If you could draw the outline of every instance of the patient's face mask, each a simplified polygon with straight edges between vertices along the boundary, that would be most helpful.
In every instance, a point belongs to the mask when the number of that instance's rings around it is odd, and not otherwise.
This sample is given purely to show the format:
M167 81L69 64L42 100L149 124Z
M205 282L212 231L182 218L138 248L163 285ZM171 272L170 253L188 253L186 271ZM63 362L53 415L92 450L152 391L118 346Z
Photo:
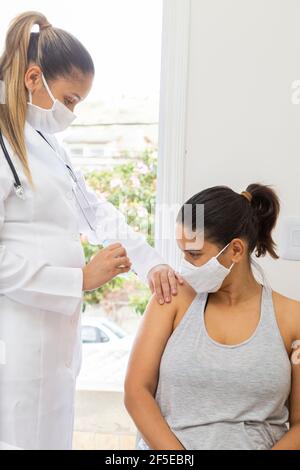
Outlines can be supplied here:
M218 291L233 267L234 263L233 262L229 268L227 268L220 263L217 258L228 247L230 243L229 243L215 256L211 258L208 262L200 266L195 266L183 258L179 271L179 272L185 279L194 289L198 293L207 292L209 293Z
M26 119L32 127L41 132L51 134L65 130L75 119L76 115L70 110L60 101L54 97L49 87L43 74L42 75L42 79L45 87L49 95L53 102L52 108L47 109L37 106L32 103L32 94L29 90L29 102L27 105L27 112Z

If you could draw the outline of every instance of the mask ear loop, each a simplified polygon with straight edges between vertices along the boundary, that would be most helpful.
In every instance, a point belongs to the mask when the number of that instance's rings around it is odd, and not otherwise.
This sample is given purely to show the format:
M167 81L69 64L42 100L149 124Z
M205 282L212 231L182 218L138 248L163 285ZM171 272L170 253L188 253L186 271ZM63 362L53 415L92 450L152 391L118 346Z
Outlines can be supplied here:
M215 256L216 260L220 254L224 251L225 251L225 249L229 246L231 242L230 242ZM227 267L228 270L229 268L230 272L235 263L233 261L231 265L228 269Z
M230 241L215 257L215 258L219 258L218 257L223 251L225 251L225 249L230 245Z
M53 102L54 104L55 100L55 99L49 87L43 74L42 75L42 80L45 87L49 95ZM32 93L29 89L29 103L32 104Z
M49 95L53 102L53 104L56 100L52 93L46 80L43 74L42 75L42 80L45 87Z

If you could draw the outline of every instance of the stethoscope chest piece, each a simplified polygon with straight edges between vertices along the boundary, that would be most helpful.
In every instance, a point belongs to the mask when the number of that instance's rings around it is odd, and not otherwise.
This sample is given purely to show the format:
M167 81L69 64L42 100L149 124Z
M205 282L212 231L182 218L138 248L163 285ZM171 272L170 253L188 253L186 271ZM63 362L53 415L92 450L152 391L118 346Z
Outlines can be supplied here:
M25 194L25 190L24 190L23 186L15 183L14 185L15 191L16 196L20 199L25 200L26 198Z
M22 185L17 172L12 161L10 157L3 139L2 133L0 128L0 146L2 149L5 157L13 175L14 179L14 187L16 196L21 199L24 200L26 199L24 188Z

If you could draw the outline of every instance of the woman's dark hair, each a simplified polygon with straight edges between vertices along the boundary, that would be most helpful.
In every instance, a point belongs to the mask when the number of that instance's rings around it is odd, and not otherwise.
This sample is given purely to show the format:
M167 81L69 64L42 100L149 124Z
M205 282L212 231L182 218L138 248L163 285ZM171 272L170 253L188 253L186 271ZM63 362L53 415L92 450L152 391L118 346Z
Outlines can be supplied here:
M275 251L276 245L272 238L272 231L276 224L280 209L280 204L278 196L270 186L259 184L251 184L246 189L250 197L248 198L241 194L235 192L227 186L217 186L206 189L198 193L192 197L183 205L178 214L177 218L177 222L196 232L202 229L197 224L196 209L197 205L204 205L204 236L206 240L216 244L221 248L225 246L234 238L240 238L248 241L249 252L249 256L256 247L256 257L264 256L267 252L275 259L279 258ZM190 207L189 212L184 208ZM188 212L189 217L185 216Z
M61 29L52 27L50 24L46 29L42 29L42 33L31 32L27 55L28 60L28 64L33 63L40 65L46 80L52 80L58 77L66 77L74 75L79 72L86 74L94 74L95 72L93 61L89 53L79 40L75 38L72 34Z
M30 11L19 15L12 22L7 33L4 51L0 59L0 80L4 80L5 88L5 104L0 105L0 128L14 151L19 158L30 183L32 183L32 179L27 156L24 133L24 127L26 118L28 94L24 81L26 71L31 63L40 66L46 80L70 76L77 78L79 74L94 74L94 66L91 56L82 44L70 33L52 26L44 15L38 12ZM34 25L39 25L39 32L31 32Z

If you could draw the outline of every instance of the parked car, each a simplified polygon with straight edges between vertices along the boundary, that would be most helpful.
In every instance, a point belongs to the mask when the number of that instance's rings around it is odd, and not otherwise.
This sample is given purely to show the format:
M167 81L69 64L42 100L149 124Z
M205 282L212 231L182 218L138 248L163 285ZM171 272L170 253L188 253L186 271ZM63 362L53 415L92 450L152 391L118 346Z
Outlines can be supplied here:
M116 323L104 317L85 315L85 313L82 317L82 344L99 344L117 341L126 337L127 336L126 332L119 327Z
M92 316L84 314L82 318L82 365L80 374L77 383L77 390L86 390L119 391L123 390L123 386L127 364L134 337L128 334L114 322L104 317L96 316Z

